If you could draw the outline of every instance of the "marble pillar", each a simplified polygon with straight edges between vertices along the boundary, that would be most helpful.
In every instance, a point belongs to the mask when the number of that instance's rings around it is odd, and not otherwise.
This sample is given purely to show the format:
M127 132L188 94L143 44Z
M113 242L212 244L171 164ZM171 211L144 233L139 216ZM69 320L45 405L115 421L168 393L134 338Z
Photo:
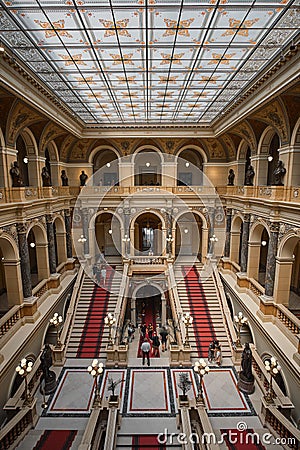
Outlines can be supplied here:
M161 296L161 324L164 325L166 324L167 320L166 304L166 300L165 293L162 293Z
M28 245L27 238L26 234L27 230L25 225L21 223L17 225L19 247L21 266L22 284L23 288L23 292L24 298L28 298L32 296L32 284L31 279L30 262Z
M250 223L250 214L245 214L244 216L243 227L242 240L241 247L242 245L241 254L241 265L240 263L241 268L241 272L247 273L248 248L249 235Z
M270 235L268 249L267 259L266 266L265 289L265 296L273 296L274 286L275 273L276 263L276 259L278 240L279 227L279 223L272 223L270 229Z
M56 273L56 255L55 242L54 229L53 222L53 218L49 213L46 217L47 230L48 250L49 264L50 274L52 274Z
M224 251L224 255L225 257L229 257L230 255L230 246L231 232L232 214L232 209L228 208L226 211L226 235Z
M86 239L86 241L84 243L83 251L84 255L88 255L89 253L89 213L87 208L83 208L81 212L82 216L82 223L83 235Z
M214 242L211 241L211 239L214 233L215 215L215 208L209 207L211 208L208 208L209 223L208 238L208 253L213 253L214 247Z
M71 216L69 208L64 211L65 222L66 236L66 244L67 258L72 258L72 246L71 227Z

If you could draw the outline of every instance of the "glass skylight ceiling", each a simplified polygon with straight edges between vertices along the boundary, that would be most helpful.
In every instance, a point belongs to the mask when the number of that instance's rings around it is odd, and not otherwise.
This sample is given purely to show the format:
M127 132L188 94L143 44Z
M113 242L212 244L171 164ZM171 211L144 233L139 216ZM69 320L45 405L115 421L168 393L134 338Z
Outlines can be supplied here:
M39 0L0 0L0 39L12 49L69 108L87 124L113 125L122 124L126 125L169 124L208 124L219 115L222 111L273 58L280 53L282 46L296 35L300 27L300 0L256 0L185 0L110 0Z

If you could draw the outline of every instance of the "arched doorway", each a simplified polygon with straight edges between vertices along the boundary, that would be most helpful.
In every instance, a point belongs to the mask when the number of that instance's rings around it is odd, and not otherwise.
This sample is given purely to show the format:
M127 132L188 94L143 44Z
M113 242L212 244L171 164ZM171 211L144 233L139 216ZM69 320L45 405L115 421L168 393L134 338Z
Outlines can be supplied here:
M267 178L267 185L273 185L274 181L274 171L277 166L278 161L279 159L279 155L278 150L280 145L279 140L279 138L277 134L275 134L272 139L270 143L268 159Z
M148 284L139 288L134 295L136 311L136 324L146 323L147 325L152 324L155 331L156 326L161 322L162 305L161 298L162 295L160 291L157 287L150 284Z
M21 135L19 135L16 141L17 156L17 160L19 167L21 176L23 183L24 186L29 186L29 180L28 161L29 163L26 147L26 145Z
M20 261L17 247L13 239L9 236L2 235L0 238L0 313L5 314L11 307L22 303L23 299L22 281L21 276Z
M259 282L263 286L265 286L266 270L268 249L269 243L269 233L266 226L262 223L255 223L250 232L250 236L248 246L249 249L248 254L248 274L249 278L252 278Z
M274 299L277 303L282 304L291 309L295 315L300 316L300 281L299 277L300 269L300 237L293 231L287 234L282 240L278 250L278 255L276 258L276 263L274 287Z
M121 253L121 225L118 219L111 213L101 213L96 217L95 224L95 234L96 242L95 257L97 260L98 253L101 252L103 256L107 257L112 256L119 256Z
M135 186L150 186L161 185L161 174L162 170L161 165L161 158L159 153L154 151L150 149L145 149L136 154L134 160L134 182Z
M190 148L191 149L186 149L181 152L178 158L177 169L177 185L179 186L183 185L192 186L199 186L203 184L203 159L200 153L194 149Z
M119 176L118 159L116 154L113 150L107 149L101 149L94 155L93 160L94 185L99 186L113 186L119 184Z
M134 242L135 254L138 255L149 256L153 255L157 256L162 255L162 225L161 220L158 216L153 213L148 212L150 213L146 213L139 215L134 223Z
M190 212L188 212L181 215L176 221L175 244L175 256L178 257L179 255L184 256L197 256L200 262L206 256L207 252L207 237L206 240L206 247L204 244L205 240L203 234L203 227L204 227L202 218L197 214Z
M28 230L27 240L29 253L32 287L35 287L41 280L49 278L48 244L46 234L44 229L42 229L40 225L35 225Z

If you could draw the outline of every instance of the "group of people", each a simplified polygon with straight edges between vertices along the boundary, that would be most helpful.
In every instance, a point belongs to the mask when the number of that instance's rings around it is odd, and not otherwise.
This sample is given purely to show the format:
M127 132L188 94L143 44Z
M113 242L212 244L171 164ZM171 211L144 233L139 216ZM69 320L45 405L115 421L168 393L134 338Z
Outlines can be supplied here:
M161 343L163 352L167 350L167 346L168 330L166 326L162 326L162 327L159 331L159 336L153 327L152 323L147 324L142 323L140 327L140 331L142 344L141 343L142 358L142 362L144 366L146 359L147 361L147 365L150 366L150 358L151 346L152 348L152 357L159 357L159 348Z
M104 287L106 282L106 278L107 272L105 264L100 264L98 263L93 265L93 276L96 283Z
M222 356L221 345L219 341L220 340L214 340L209 344L208 355L208 362L214 362L219 366L221 365L222 361Z

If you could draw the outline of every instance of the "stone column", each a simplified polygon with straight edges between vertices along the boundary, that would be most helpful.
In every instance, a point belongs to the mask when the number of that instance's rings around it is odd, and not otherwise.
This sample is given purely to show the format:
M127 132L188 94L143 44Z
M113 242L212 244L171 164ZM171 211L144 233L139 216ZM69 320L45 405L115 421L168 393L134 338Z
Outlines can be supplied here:
M56 273L56 258L55 239L54 234L53 219L52 215L48 214L46 216L47 231L48 247L48 252L49 264L50 274L52 274Z
M270 229L270 234L268 250L266 266L265 290L265 296L273 296L274 286L275 273L276 263L276 258L278 242L279 223L272 223Z
M21 264L21 270L22 280L23 292L24 298L28 298L32 296L32 287L30 267L30 262L28 245L26 233L27 230L25 224L19 223L21 224L17 224L18 239Z
M293 267L294 259L291 257L275 257L276 264L275 277L274 293L273 295L275 303L284 305L288 307L289 303L290 289L291 278Z
M229 207L226 211L226 235L224 251L224 255L225 257L229 257L230 255L230 246L231 232L232 214L232 209L230 208Z
M89 217L88 210L87 208L83 208L81 212L82 216L82 222L83 234L86 239L83 250L84 255L88 255L89 253Z
M208 240L208 253L212 253L214 243L210 240L214 233L215 215L215 208L211 207L209 207L208 210L209 221Z
M71 227L71 216L69 208L64 211L65 220L66 238L66 244L67 258L72 258L72 246Z
M241 265L240 263L241 268L241 272L247 273L248 248L249 235L250 223L250 214L246 214L244 215L243 228L242 241L241 246L242 244L241 255Z

